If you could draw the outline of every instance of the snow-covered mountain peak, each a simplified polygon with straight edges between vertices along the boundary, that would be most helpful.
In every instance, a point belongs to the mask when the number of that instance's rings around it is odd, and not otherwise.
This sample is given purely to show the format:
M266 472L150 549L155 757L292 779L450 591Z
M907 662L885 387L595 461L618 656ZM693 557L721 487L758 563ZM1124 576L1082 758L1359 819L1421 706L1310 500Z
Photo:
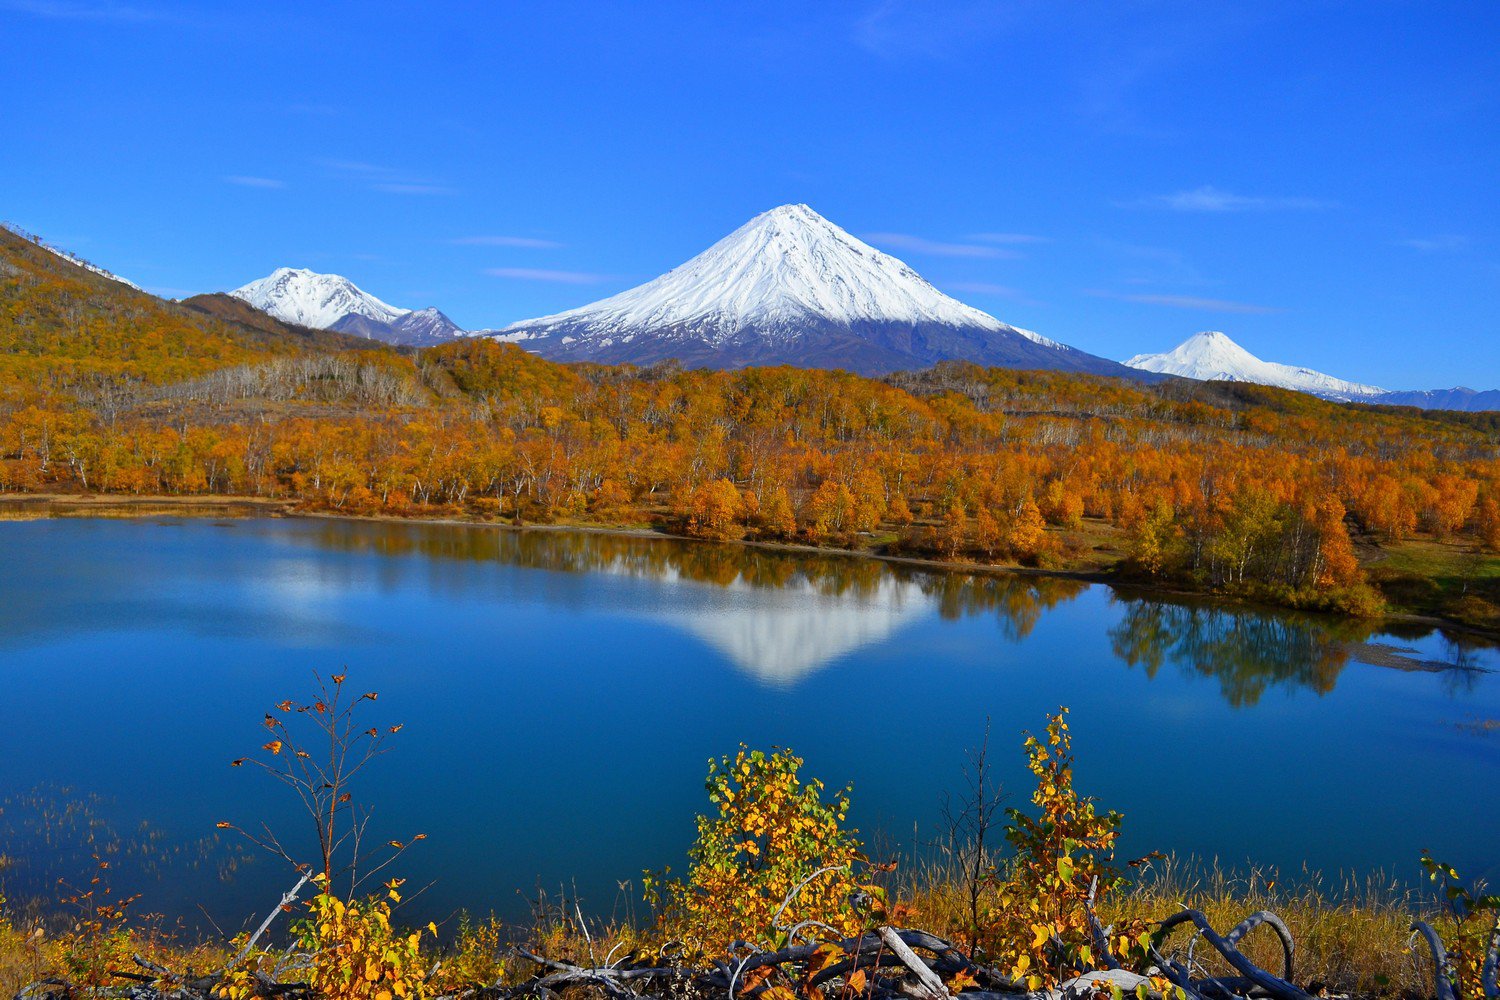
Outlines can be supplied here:
M1308 368L1263 361L1243 348L1227 335L1218 331L1205 331L1192 336L1171 351L1158 354L1140 354L1126 360L1123 364L1136 369L1202 380L1242 381L1297 390L1336 400L1358 399L1382 394L1387 391L1378 387L1344 380Z
M1165 372L1166 367L1147 367L1152 364L1180 369L1190 369L1197 374L1190 374L1185 370L1174 370L1169 373L1202 379L1220 378L1234 380L1263 363L1221 331L1205 331L1193 335L1171 351L1160 355L1138 355L1125 362L1129 366Z
M228 293L286 322L326 329L352 315L384 323L390 323L408 314L409 310L390 305L362 290L351 281L339 275L323 274L304 268L279 267L268 276L238 288Z
M787 204L762 212L685 263L644 284L585 306L477 334L516 343L552 359L647 365L672 359L688 365L727 368L760 365L842 368L869 374L923 368L945 359L1011 367L1125 374L1122 366L1016 328L940 292L905 263L861 241L804 204Z
M773 341L812 319L846 325L867 321L943 324L996 330L1010 329L991 316L942 294L902 262L867 245L803 204L788 204L759 214L700 254L655 280L579 309L513 324L505 329L538 331L587 322L602 339L636 328L662 329L689 326L703 339L715 344L751 326Z

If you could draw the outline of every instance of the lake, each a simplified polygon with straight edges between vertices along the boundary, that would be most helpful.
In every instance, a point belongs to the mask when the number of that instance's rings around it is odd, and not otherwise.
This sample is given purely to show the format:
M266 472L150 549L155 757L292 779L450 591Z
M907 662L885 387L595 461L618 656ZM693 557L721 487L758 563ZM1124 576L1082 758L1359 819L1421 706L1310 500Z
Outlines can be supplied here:
M237 929L265 912L289 881L284 865L243 849L214 823L268 824L295 845L301 828L290 795L256 770L228 766L263 743L262 714L283 698L310 698L313 672L348 671L352 687L380 692L369 722L405 726L359 787L376 841L428 834L400 863L421 922L463 909L519 916L538 887L578 894L593 913L620 912L644 868L682 867L709 757L751 747L791 746L830 787L854 783L852 820L882 852L919 848L940 837L943 793L961 790L964 753L991 727L991 755L1014 806L1028 803L1020 732L1041 729L1057 705L1071 706L1079 789L1125 814L1124 855L1160 850L1244 864L1386 873L1414 881L1424 846L1470 875L1498 875L1500 734L1478 723L1500 717L1498 651L1418 629L1385 636L1340 620L1148 597L1066 579L934 572L850 557L806 555L593 533L305 519L183 520L66 519L0 523L0 894L54 897L56 880L87 881L92 851L108 850L120 890L143 893L138 909Z

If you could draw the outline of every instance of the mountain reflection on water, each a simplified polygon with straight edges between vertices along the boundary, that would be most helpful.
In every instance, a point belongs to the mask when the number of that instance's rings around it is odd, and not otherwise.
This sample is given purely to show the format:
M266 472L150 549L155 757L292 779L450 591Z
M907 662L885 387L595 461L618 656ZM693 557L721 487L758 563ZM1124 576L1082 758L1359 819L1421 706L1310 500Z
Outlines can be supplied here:
M946 620L991 615L1007 642L1024 641L1048 612L1084 593L1092 585L1075 579L1028 574L955 572L847 555L696 542L598 531L477 529L452 525L328 522L305 538L318 546L348 552L489 562L553 572L626 576L680 587L671 602L635 609L638 614L691 634L715 648L738 668L766 684L789 686L859 648L885 641L906 626L934 613ZM1269 688L1301 688L1325 695L1350 663L1384 662L1364 653L1376 627L1362 620L1197 601L1188 597L1116 596L1124 613L1107 634L1118 659L1154 678L1165 665L1217 681L1224 700L1233 707L1255 706ZM1479 670L1471 662L1475 646L1451 639L1446 644L1449 684L1468 684ZM1428 659L1420 669L1439 669Z

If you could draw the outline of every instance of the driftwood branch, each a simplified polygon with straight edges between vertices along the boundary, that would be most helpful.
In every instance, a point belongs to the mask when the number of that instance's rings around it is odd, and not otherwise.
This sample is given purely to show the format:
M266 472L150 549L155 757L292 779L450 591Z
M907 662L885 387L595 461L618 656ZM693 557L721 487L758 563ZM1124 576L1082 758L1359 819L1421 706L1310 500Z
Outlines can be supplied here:
M944 983L916 954L897 933L894 929L888 926L882 926L877 930L881 939L917 978L918 982L931 1000L946 1000L950 995Z
M997 969L978 964L947 940L923 931L884 926L840 941L798 944L795 939L774 951L737 941L724 956L695 967L666 945L645 965L627 957L613 963L614 949L600 962L590 953L587 965L555 959L518 946L508 953L535 966L534 975L518 985L478 984L430 996L435 1000L557 1000L587 991L612 1000L759 1000L769 990L790 987L800 996L819 990L843 1000L1083 1000L1116 993L1156 1000L1176 1000L1178 989L1191 1000L1314 1000L1294 983L1294 941L1289 929L1276 915L1261 910L1220 935L1201 912L1188 908L1159 923L1148 953L1153 967L1127 971L1108 947L1109 930L1096 918L1091 896L1086 905L1098 964L1106 967L1036 992ZM60 979L43 980L20 989L14 1000L213 1000L224 974L203 977L179 976L142 956L133 956L141 972L116 972L124 986L89 990ZM1435 1000L1457 1000L1450 963L1441 939L1430 926L1418 923L1412 928L1433 955ZM1244 937L1263 925L1275 933L1283 951L1279 976L1256 965L1239 950ZM317 1000L305 982L282 982L255 970L255 994L267 1000ZM1216 951L1234 970L1234 976L1206 976L1193 960L1190 950L1200 942ZM1482 974L1485 999L1500 1000L1495 987L1499 933L1489 941ZM287 893L250 939L240 957L246 956L283 906L290 904L307 882L306 877ZM1167 935L1180 926L1194 931L1187 949L1163 955ZM955 997L944 982L963 972L976 986ZM858 993L850 991L850 977L863 972ZM1161 989L1155 976L1165 977L1175 989ZM830 943L840 952L826 962Z
M236 956L234 964L239 964L248 956L258 941L269 928L277 914L282 912L296 900L300 892L310 879L310 869L304 868L301 877L291 890L283 894L277 906L272 909Z

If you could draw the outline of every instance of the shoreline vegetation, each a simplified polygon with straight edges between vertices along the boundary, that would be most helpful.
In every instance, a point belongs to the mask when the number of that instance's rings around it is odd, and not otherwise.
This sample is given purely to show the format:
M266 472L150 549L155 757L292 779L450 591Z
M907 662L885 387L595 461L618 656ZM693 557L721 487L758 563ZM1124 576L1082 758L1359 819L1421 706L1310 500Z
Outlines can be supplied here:
M493 522L642 527L714 541L768 542L939 561L1106 576L1115 581L1375 619L1389 613L1423 616L1500 634L1500 414L1344 405L1250 383L1094 376L949 363L877 378L818 368L692 369L671 360L648 366L557 363L481 336L413 350L285 324L224 295L172 303L109 280L0 227L0 493L241 498L293 503L298 511Z
M216 826L286 865L289 891L236 935L176 938L135 914L140 898L115 893L110 859L98 856L80 888L66 882L52 911L0 898L0 995L21 1000L556 1000L662 998L677 1000L1124 1000L1303 1000L1348 996L1478 1000L1495 995L1500 900L1424 854L1422 862L1435 890L1421 894L1378 878L1331 885L1314 876L1283 883L1273 872L1204 870L1157 853L1126 863L1115 857L1123 817L1076 790L1067 708L1051 714L1041 732L1018 739L1035 784L1024 804L1002 810L988 731L964 763L960 795L945 808L945 829L921 857L879 858L846 823L852 789L828 790L789 749L746 749L709 761L705 802L683 872L646 872L642 884L650 915L609 918L586 914L580 900L540 896L527 923L461 915L417 928L404 923L401 858L427 838L419 832L369 848L389 834L369 829L370 810L352 794L403 726L370 723L377 693L356 694L341 674L321 678L310 702L281 701L264 715L266 744L231 766L271 777L304 803L307 821L294 831L222 820Z
M635 523L597 523L567 521L519 524L489 516L452 511L393 514L356 513L318 508L294 499L225 495L140 495L0 492L0 522L60 517L145 518L164 516L198 518L291 517L403 524L425 524L498 529L508 531L575 532L688 543L730 544L774 553L871 559L892 565L959 574L1040 577L1101 584L1145 596L1215 601L1231 607L1273 610L1309 610L1341 617L1342 610L1277 602L1260 593L1227 593L1201 590L1123 570L1119 564L1077 568L1010 565L894 553L875 546L845 547L741 538L709 539L683 531L665 515ZM1387 607L1377 614L1353 615L1375 628L1404 626L1440 630L1490 641L1500 641L1500 624L1487 625ZM1406 660L1389 664L1409 670Z

